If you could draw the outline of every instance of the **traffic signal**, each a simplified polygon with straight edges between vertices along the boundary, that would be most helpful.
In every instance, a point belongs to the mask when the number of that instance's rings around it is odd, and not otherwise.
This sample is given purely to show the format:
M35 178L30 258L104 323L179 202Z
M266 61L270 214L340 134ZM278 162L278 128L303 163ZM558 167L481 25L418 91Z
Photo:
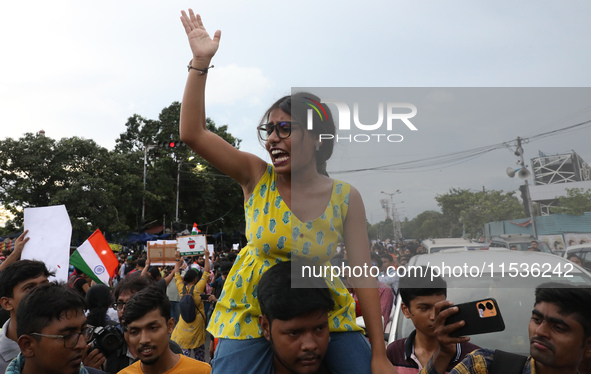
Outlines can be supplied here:
M177 141L171 140L169 141L162 141L158 143L158 147L163 148L177 148L185 145L184 144L182 141Z

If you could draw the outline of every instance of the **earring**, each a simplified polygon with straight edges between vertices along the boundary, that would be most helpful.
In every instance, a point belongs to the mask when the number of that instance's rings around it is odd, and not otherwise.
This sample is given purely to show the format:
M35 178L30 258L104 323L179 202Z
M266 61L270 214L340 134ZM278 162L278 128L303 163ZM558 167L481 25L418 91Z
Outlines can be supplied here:
M315 142L315 151L319 151L320 147L320 144L322 143L319 142Z

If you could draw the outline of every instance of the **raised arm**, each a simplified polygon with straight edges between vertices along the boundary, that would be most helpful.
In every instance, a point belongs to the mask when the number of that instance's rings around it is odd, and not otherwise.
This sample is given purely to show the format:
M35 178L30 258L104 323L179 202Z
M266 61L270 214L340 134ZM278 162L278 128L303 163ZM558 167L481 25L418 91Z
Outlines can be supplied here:
M181 259L180 258L180 254L177 250L177 254L175 256L175 265L173 270L164 278L166 283L166 286L168 286L174 277L175 274L179 272L180 272Z
M144 269L143 267L141 274L139 275L143 276L147 275L148 269L150 267L151 261L149 258L147 258L145 264Z
M371 370L372 374L385 373L396 373L396 370L387 358L383 331L380 300L375 278L367 277L354 278L354 286L361 308L372 350L372 359ZM349 199L349 208L345 222L344 231L345 245L350 266L371 266L369 243L366 227L365 210L361 196L355 188L351 187Z
M188 14L182 10L181 21L187 34L193 57L191 62L182 102L180 120L180 139L197 153L222 172L236 180L248 191L250 187L254 188L256 182L264 172L266 165L264 161L252 154L240 151L215 134L206 129L205 100L205 86L208 73L207 69L211 66L211 61L219 46L221 31L216 31L211 39L205 28L199 14L194 14L190 8ZM255 127L253 123L253 134Z
M16 261L20 260L21 255L25 245L29 241L29 237L27 237L28 231L29 230L25 230L15 241L15 247L13 251L5 260L0 266L0 271L2 270L10 264Z
M206 247L204 250L204 272L208 272L209 274L211 265L210 264L210 257L209 259L210 253L209 251Z

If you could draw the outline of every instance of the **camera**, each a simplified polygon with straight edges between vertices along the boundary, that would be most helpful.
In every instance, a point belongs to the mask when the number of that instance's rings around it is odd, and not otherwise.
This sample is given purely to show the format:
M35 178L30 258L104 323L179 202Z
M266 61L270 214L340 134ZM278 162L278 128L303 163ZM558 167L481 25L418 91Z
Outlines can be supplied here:
M106 356L107 356L117 351L124 343L124 337L122 332L116 326L112 325L108 325L103 327L96 327L93 331L93 337L90 349L90 351L97 349Z

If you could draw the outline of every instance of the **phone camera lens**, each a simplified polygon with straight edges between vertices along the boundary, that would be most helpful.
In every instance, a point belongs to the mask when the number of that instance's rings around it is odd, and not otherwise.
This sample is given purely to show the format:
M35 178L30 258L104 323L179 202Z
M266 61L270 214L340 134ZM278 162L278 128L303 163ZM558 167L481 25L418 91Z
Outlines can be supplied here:
M493 308L493 304L491 302L487 302L486 304L486 308L490 310L494 309Z
M486 309L485 308L484 304L480 303L477 305L478 309L482 310Z

